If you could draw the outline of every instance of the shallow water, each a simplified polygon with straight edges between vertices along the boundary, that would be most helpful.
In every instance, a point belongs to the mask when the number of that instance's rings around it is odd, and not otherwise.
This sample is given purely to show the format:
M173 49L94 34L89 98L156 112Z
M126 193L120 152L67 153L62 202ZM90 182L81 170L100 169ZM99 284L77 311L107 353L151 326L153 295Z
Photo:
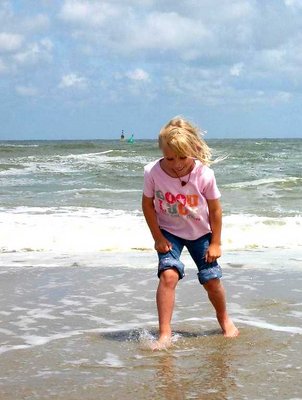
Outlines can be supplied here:
M186 278L179 284L173 322L174 342L170 349L156 352L150 350L149 345L157 336L157 318L154 298L157 282L154 271L116 267L108 268L71 267L61 268L10 268L1 271L0 388L1 399L27 399L132 399L302 399L300 381L302 377L301 357L302 329L301 274L299 270L287 272L282 269L254 269L238 266L225 268L224 283L227 290L230 314L240 329L240 336L235 339L225 339L221 334L212 309L203 290L197 282L195 270L188 270Z

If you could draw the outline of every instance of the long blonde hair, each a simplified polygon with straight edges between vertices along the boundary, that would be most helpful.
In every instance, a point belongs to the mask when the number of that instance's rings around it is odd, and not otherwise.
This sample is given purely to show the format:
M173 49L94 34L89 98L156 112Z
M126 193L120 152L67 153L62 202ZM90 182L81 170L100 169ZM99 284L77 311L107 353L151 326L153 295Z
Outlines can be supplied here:
M161 149L166 145L168 145L174 153L181 157L192 157L201 161L203 165L211 165L211 150L203 139L203 133L200 129L178 115L168 122L161 130L159 134L159 146Z

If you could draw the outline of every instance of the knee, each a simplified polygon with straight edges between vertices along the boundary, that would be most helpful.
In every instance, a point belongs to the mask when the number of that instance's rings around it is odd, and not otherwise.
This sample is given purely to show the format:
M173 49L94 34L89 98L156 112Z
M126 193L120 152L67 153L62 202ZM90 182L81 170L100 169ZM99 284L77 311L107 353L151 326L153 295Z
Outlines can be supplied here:
M160 283L167 287L167 288L171 288L173 289L175 288L177 284L179 279L179 275L176 269L169 269L161 272L160 277Z
M203 285L205 289L208 293L209 294L215 294L220 292L223 290L223 286L222 285L220 279L212 279Z

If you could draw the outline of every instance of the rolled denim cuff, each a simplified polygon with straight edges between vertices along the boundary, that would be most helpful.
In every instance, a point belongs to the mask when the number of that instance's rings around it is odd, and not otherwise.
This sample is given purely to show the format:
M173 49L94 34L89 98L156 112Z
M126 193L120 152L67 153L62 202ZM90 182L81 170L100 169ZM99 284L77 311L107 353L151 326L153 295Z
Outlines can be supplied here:
M220 265L216 264L215 266L210 267L201 269L197 274L200 284L204 284L213 279L220 279L222 276L222 271Z
M166 270L175 268L177 271L179 275L179 279L181 279L185 276L184 269L184 265L180 260L176 260L175 258L167 256L160 259L158 267L158 277L160 277L161 272L165 271Z

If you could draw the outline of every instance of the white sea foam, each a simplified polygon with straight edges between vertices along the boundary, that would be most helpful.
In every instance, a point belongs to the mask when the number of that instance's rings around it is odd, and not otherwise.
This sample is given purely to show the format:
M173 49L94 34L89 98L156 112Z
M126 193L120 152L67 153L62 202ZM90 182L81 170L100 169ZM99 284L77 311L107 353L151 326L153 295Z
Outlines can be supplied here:
M278 248L296 248L302 246L302 238L300 233L302 225L302 218L301 216L277 218L261 217L250 215L242 215L237 215L225 216L224 219L223 244L225 248L230 250L253 249Z
M246 188L256 186L260 186L274 184L290 182L294 183L300 180L302 178L294 177L281 178L273 177L268 177L270 178L265 178L234 183L226 184L225 183L224 187L233 188Z
M9 147L16 148L35 148L40 146L37 144L20 144L4 143L0 143L0 147L2 147L7 148L5 147L11 148Z
M23 253L40 252L40 254L51 252L62 254L70 253L75 254L97 252L124 252L136 250L153 250L153 242L141 211L105 210L107 209L69 207L53 208L18 207L7 210L0 208L0 222L1 226L0 239L0 252L5 253ZM230 251L244 250L285 249L298 249L302 246L301 227L302 217L268 218L244 215L233 215L224 217L223 244L224 249Z
M152 248L152 243L141 213L131 213L118 210L63 208L58 209L52 208L30 208L22 207L5 212L0 212L0 222L2 226L0 237L1 248L2 252L10 252L49 251L66 252L115 251L131 250L131 248L143 247Z
M15 177L19 179L24 176L28 176L37 183L37 175L48 173L54 177L60 174L71 174L74 172L82 172L85 170L90 169L94 170L95 168L105 170L112 169L112 164L123 165L127 162L136 163L143 165L147 163L146 157L139 155L133 155L129 160L122 155L110 155L115 150L108 150L106 151L91 153L46 156L42 157L38 155L17 158L12 161L12 165L10 168L0 171L0 175L6 177Z
M232 319L234 322L239 324L246 325L258 328L270 330L274 331L283 332L294 334L302 334L302 329L301 327L293 326L286 326L278 325L262 320L252 317L254 316L249 316L251 317L241 318L233 317ZM216 321L216 319L212 317L202 317L204 318L197 317L193 317L191 318L187 318L182 322L199 322L212 321Z
M302 328L294 326L282 326L274 324L259 320L254 319L249 320L237 318L233 318L233 321L237 323L244 324L255 327L265 329L276 331L289 333L296 334L302 334Z
M33 159L32 161L24 160L24 163L21 158L17 164L15 165L19 165L19 168L11 168L1 171L0 174L1 176L16 177L16 179L20 179L24 176L27 176L37 184L38 182L37 177L33 178L34 175L41 174L49 173L54 174L65 174L74 172L76 168L72 163L58 163L57 159L52 160L48 161L44 160L42 162L38 159ZM8 185L9 185L9 182L4 182Z
M110 163L110 167L112 168L112 163L124 163L128 161L141 163L144 165L147 161L146 157L139 155L133 155L129 160L122 155L113 155L107 156L107 154L111 153L115 150L110 150L108 151L91 153L73 154L61 156L56 157L61 160L61 163L72 161L77 163L78 162L82 164L84 163L88 165L93 164L99 165L101 163Z

